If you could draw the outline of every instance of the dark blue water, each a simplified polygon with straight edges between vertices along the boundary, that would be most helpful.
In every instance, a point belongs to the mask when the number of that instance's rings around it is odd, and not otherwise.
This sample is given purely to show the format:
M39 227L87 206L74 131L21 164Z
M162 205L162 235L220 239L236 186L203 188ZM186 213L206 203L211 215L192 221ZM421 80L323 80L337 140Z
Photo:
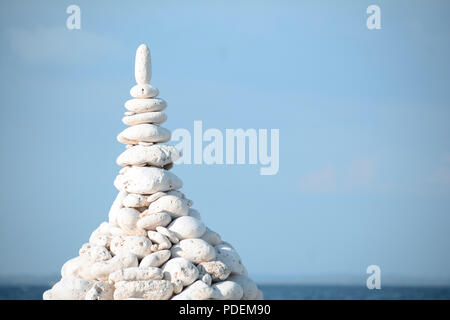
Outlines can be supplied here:
M341 299L348 300L357 299L362 300L373 299L377 300L384 299L429 299L450 300L450 287L383 287L379 290L369 290L365 287L349 286L333 286L289 285L260 285L266 299L306 300ZM0 285L0 300L40 300L44 291L50 288L49 286L27 285Z

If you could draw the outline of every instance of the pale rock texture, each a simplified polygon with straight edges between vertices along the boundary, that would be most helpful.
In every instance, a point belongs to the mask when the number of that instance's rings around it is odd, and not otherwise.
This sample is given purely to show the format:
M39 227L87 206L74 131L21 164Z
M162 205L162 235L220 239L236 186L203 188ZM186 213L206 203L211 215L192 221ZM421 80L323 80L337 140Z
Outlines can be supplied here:
M152 194L161 191L165 191L173 189L178 189L182 187L182 181L174 174L166 170L154 167L126 167L126 171L116 177L115 186L120 190L124 190L130 193L147 194Z
M163 272L160 268L154 267L140 268L142 267L130 267L132 268L121 269L114 272L109 275L109 283L114 283L122 281L131 281L152 280L163 280Z
M88 291L89 291L96 282L97 281L75 278L67 278L63 279L54 285L51 289L44 292L43 297L44 300L84 300Z
M218 245L222 243L222 240L219 234L215 232L208 228L206 228L206 230L202 236L201 237L203 240L214 246Z
M141 236L117 236L112 239L110 247L111 252L115 255L125 254L130 252L136 255L137 259L141 259L151 253L151 249L152 243L147 237Z
M132 253L128 253L126 254L115 255L112 259L105 261L97 262L92 265L91 270L93 276L98 280L107 282L110 274L118 270L127 268L132 267L138 267L138 259L136 255Z
M139 124L149 123L154 124L159 124L164 123L167 119L167 115L163 112L144 112L146 113L130 114L126 115L122 118L122 122L127 125L131 126Z
M136 144L139 142L165 142L169 141L171 136L170 131L162 127L151 124L146 123L137 125L127 128L120 133L117 138L118 141L124 144Z
M227 279L230 274L231 274L231 270L226 264L221 261L211 261L207 262L202 262L197 265L198 271L199 269L200 274L208 274L210 275L213 282L221 281Z
M226 280L226 281L219 282L211 286L214 291L214 299L223 300L240 300L243 296L243 290L241 286L237 283L233 281Z
M199 220L193 217L187 216L183 216L177 218L171 222L167 229L175 234L178 239L201 238L204 233L205 233L206 229L205 225Z
M171 282L167 280L149 280L145 281L120 281L115 284L116 289L114 293L114 300L120 300L130 298L143 298L149 300L168 300L172 296L173 290L173 286Z
M156 230L156 228L161 226L164 227L168 225L171 221L172 220L171 216L167 213L166 212L150 213L148 211L144 211L140 216L139 220L137 222L137 226L140 228L147 230Z
M172 297L172 300L209 300L218 295L213 288L209 286L204 282L200 280L194 281L194 283L187 287L180 293Z
M85 257L91 261L95 262L108 260L112 258L112 257L108 249L107 249L103 246L94 245L90 243L85 243L79 251L80 256L81 256Z
M158 232L154 231L148 231L148 238L154 243L151 247L152 252L153 251L157 251L169 249L171 248L172 244L168 238L162 234Z
M86 293L85 300L113 300L114 286L105 282L99 281L92 286L90 290Z
M162 269L164 275L164 279L168 280L172 282L180 281L183 286L187 286L193 283L199 277L199 272L196 266L187 259L178 257L179 258L174 258L165 263Z
M79 256L69 260L62 266L61 271L61 275L63 279L68 278L78 278L90 280L96 280L96 275L92 274L91 269L94 263L96 263L91 260L85 256Z
M126 150L120 155L116 161L118 165L123 166L150 166L163 167L168 164L172 163L180 158L180 154L176 148L172 146L162 145L157 144L155 145L147 146L147 147L138 145L130 148Z
M151 98L155 97L159 94L159 90L156 88L148 84L137 84L130 89L130 94L133 98L142 99Z
M257 286L253 280L244 275L231 275L227 280L233 281L241 286L243 290L243 294L242 299L245 300L255 300L257 299L259 294Z
M125 104L125 107L130 111L136 113L143 113L147 112L160 111L164 110L167 106L167 102L160 98L154 98L152 99L132 99L128 100Z
M154 252L143 258L139 265L140 268L159 267L165 263L171 256L171 254L170 250L159 250L161 251Z
M238 274L247 275L247 271L243 265L241 259L239 255L232 247L227 244L223 243L225 244L220 244L215 246L215 247L217 254L217 260L219 260L226 264L231 270L232 274Z
M121 168L113 183L119 191L109 210L107 222L102 222L90 235L88 243L84 243L78 251L79 255L67 261L61 268L61 280L43 294L43 299L112 300L135 300L248 299L263 299L263 294L249 277L237 251L216 232L210 229L197 210L192 208L194 203L179 190L183 185L183 181L170 171L181 155L174 146L160 144L170 140L171 132L161 126L168 118L164 110L167 106L167 102L158 97L160 91L150 83L152 72L150 49L143 43L136 52L135 69L136 84L129 91L133 98L125 102L126 111L121 121L128 126L117 137L118 141L126 145L116 161ZM222 218L239 223L239 212ZM222 198L225 205L229 200L230 195Z
M171 250L172 257L182 257L187 259L196 264L213 260L215 259L216 255L215 249L209 244L203 240L199 239L185 239L174 245Z
M150 204L148 209L150 213L162 212L163 211L169 213L173 217L177 217L184 216L188 215L189 209L188 203L185 199L172 195L167 195L158 199Z
M135 63L135 79L138 84L146 84L151 81L152 73L151 58L151 54L149 48L145 44L141 44L138 48L136 52Z

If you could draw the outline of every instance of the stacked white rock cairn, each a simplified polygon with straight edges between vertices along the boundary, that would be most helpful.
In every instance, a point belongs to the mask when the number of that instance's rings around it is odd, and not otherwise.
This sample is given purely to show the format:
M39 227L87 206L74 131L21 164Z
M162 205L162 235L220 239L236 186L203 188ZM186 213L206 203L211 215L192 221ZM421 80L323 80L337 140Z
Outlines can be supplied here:
M78 256L66 262L61 269L62 279L42 295L45 300L79 299L92 300L128 299L165 300L169 299L186 300L211 299L262 299L262 293L248 275L239 255L229 243L222 241L221 236L204 225L198 211L192 208L193 202L177 189L182 188L182 181L169 170L180 155L175 147L159 144L170 140L170 132L159 125L168 119L163 110L167 105L163 99L157 97L159 90L151 85L151 61L149 48L143 43L136 51L135 76L137 84L129 91L133 98L125 103L126 110L123 123L130 126L118 135L118 141L126 145L126 150L118 157L117 164L123 167L114 183L119 192L109 211L109 222L103 222L91 235L88 243L82 245Z

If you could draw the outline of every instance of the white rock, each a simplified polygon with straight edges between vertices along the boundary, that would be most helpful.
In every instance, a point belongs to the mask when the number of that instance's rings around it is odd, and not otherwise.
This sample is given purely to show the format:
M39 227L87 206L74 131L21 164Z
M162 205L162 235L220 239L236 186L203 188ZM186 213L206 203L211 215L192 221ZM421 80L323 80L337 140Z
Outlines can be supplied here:
M103 246L107 248L109 248L112 237L110 236L100 234L94 231L91 235L88 242L94 245Z
M111 285L107 283L101 281L97 281L87 293L86 292L85 300L113 300L114 286Z
M171 254L170 250L162 250L153 253L143 258L139 266L139 268L159 267L165 263L171 256Z
M159 226L165 227L166 226L170 223L172 219L170 215L169 214L165 212L153 213L148 213L148 211L144 211L141 215L137 223L138 228L141 228L147 230L155 230Z
M79 278L89 280L95 280L96 276L91 273L91 267L95 263L84 256L79 256L69 260L62 266L61 271L61 275L63 279L68 278Z
M145 231L141 230L137 225L137 222L141 213L137 210L132 208L121 208L117 216L117 220L118 224L123 231L125 231L126 234L131 235L145 235Z
M124 199L127 195L127 192L123 191L119 191L118 195L117 196L112 205L108 214L109 220L109 224L112 226L117 226L117 215L121 207L122 203Z
M214 246L215 246L222 243L222 241L221 236L217 233L213 231L208 228L207 227L205 232L201 237L201 239L205 240L205 241Z
M157 228L156 226L156 231L162 234L168 238L173 244L175 244L179 242L179 239L175 233L171 231L164 227L160 226L158 226Z
M167 102L160 98L154 98L150 99L131 99L125 102L125 108L132 112L137 113L151 112L160 111L164 110L167 106Z
M149 210L148 208L149 213L166 212L170 214L173 217L187 216L188 214L189 208L186 200L172 195L166 195L153 202L149 206Z
M239 255L232 247L225 243L217 245L215 247L217 254L217 260L219 260L225 263L231 270L233 274L238 274L247 275L247 271L243 265L241 259Z
M203 262L210 261L214 260L216 256L216 252L212 246L203 240L199 239L184 239L177 244L172 247L171 252L173 257L182 257L187 259L196 264Z
M227 300L239 300L242 298L243 294L243 290L241 286L237 283L233 281L226 280L226 281L216 283L216 284L212 285L212 289L216 292L215 293L214 299Z
M138 267L138 259L135 254L128 253L126 254L116 255L111 259L106 261L98 262L94 263L91 268L91 272L96 279L102 281L107 281L110 274L118 270L127 268L132 267Z
M43 295L43 300L84 300L87 293L97 281L74 278L65 278L60 281L53 286L52 289L46 291Z
M149 300L168 300L171 296L173 292L173 286L170 281L164 280L149 280L145 281L120 281L115 284L116 289L114 293L114 300L120 300L130 298L143 298Z
M147 201L149 204L157 200L163 196L167 195L167 193L165 192L157 192L148 196Z
M209 286L202 281L201 280L197 280L192 284L184 289L181 293L172 297L172 300L208 300L213 298L216 294L214 290Z
M148 84L137 84L130 89L130 94L133 98L142 99L152 98L156 97L159 93L159 90L155 87L152 86Z
M125 237L119 236L113 238L111 242L110 248L111 252L115 255L125 254L130 252L136 255L139 260L151 253L151 249L152 243L148 238L141 236L127 236Z
M163 265L162 270L164 275L164 279L168 280L172 282L176 282L177 280L181 281L183 286L187 286L193 283L198 278L199 274L197 267L188 260L184 258L177 257L169 260Z
M94 245L90 243L85 243L79 251L79 255L85 257L89 260L93 262L103 261L111 259L112 257L108 249L107 250L104 246L100 246Z
M122 118L122 122L126 125L132 126L135 125L147 123L159 124L164 123L167 119L166 113L157 111L155 112L149 112L141 113L130 115L126 115L126 116Z
M114 283L122 281L132 281L155 280L163 280L163 271L159 268L153 267L143 268L133 267L119 270L114 272L109 275L109 282Z
M123 199L122 204L123 206L129 208L139 208L147 206L147 208L149 204L147 201L147 196L139 194L129 194Z
M180 192L182 191L176 190L169 190L171 191L167 191L167 195L171 195L176 196L180 198L184 199L186 198L184 194L185 193Z
M145 84L151 82L152 71L151 60L151 56L149 48L145 44L141 44L138 48L136 52L135 65L135 79L138 84Z
M256 300L258 296L258 290L257 286L251 279L246 276L242 275L231 275L227 280L233 281L237 283L241 286L243 290L243 294L242 299L245 300Z
M181 180L174 174L166 170L154 167L129 167L127 171L123 174L119 174L116 178L115 185L119 190L123 189L130 193L151 194L155 193L159 191L164 191L181 188L183 184Z
M150 146L146 147L138 145L128 149L123 152L117 159L117 164L121 166L153 166L162 167L179 159L180 155L179 151L173 146L163 145L157 144Z
M155 231L148 231L148 237L153 243L157 243L151 246L151 250L153 251L157 251L164 250L171 248L172 244L169 239L165 236Z
M201 216L199 212L195 209L191 208L189 208L188 215L192 217L197 218L199 220L201 220Z
M169 141L171 136L170 131L162 127L151 124L140 124L124 129L117 137L118 141L124 144L136 144L140 141L149 142L165 142Z
M183 216L177 218L171 222L167 229L175 233L178 239L200 238L205 233L206 229L205 225L199 220L193 217L187 216Z
M92 244L100 246L105 246L103 247L109 248L109 245L111 240L111 236L109 224L105 222L103 222L97 229L93 231L90 237L89 242Z
M205 262L199 263L197 267L201 275L206 273L211 275L212 281L217 282L215 281L220 281L224 280L228 278L231 272L231 270L226 264L221 261L208 261L210 262Z

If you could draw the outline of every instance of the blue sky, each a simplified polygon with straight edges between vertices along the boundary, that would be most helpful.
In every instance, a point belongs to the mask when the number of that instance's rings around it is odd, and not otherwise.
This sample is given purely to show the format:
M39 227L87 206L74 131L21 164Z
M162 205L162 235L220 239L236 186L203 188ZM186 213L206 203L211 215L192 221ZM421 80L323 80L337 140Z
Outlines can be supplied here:
M114 161L124 148L115 137L125 127L120 120L134 80L134 55L138 44L147 43L152 51L153 84L168 103L166 128L192 130L194 120L202 120L204 128L280 129L280 170L276 176L259 176L259 165L178 165L173 170L184 182L183 191L194 201L205 222L237 248L252 276L261 280L292 276L302 280L311 275L323 280L332 275L350 275L365 280L367 265L378 264L383 275L430 283L450 283L450 91L450 47L449 1L322 1L131 1L2 1L0 13L1 118L0 123L1 166L0 263L0 275L25 273L36 275L56 273L67 259L74 256L100 222L104 221L117 192L112 183L119 169ZM372 4L380 5L382 30L366 29L366 8ZM67 7L72 3L81 7L81 30L66 29Z

